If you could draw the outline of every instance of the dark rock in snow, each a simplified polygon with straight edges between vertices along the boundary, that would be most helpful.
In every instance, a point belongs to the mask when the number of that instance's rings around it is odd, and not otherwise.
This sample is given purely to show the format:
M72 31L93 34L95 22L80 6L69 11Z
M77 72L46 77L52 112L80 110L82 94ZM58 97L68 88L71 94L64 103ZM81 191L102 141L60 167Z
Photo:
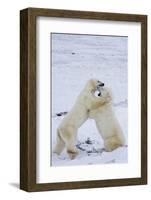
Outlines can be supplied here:
M59 112L61 113L57 113L56 116L60 116L65 115L69 112Z
M89 139L91 138L86 138L88 139L84 142L87 144L93 144L93 142Z

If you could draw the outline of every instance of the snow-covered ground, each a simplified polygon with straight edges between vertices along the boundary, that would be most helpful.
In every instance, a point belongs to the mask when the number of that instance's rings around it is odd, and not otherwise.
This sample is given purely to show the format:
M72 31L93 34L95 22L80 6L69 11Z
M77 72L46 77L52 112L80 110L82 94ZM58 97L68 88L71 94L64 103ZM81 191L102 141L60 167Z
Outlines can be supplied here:
M128 122L127 115L128 117L127 108L128 104L127 100L128 90L127 92L128 82L127 60L128 38L126 37L103 36L60 34L52 34L52 86L52 124L51 139L52 143L51 147L53 148L56 142L56 130L61 121L67 112L69 112L81 90L82 90L87 80L92 78L96 78L104 82L106 86L111 87L114 97L114 108L118 119L121 125L127 141L128 137ZM126 163L128 159L127 151L128 147L122 147L117 149L112 152L105 152L102 139L96 128L94 120L88 119L84 125L79 129L78 134L77 148L79 149L79 154L74 160L70 160L65 150L59 157L55 154L51 154L51 164L54 166L82 165L93 164Z

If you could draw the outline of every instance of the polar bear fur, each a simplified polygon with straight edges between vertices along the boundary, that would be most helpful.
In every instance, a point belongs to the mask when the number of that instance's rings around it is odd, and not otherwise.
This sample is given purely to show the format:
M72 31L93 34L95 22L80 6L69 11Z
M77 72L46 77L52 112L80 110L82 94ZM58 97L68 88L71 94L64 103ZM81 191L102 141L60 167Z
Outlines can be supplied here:
M97 128L102 137L104 141L105 150L108 151L112 151L117 148L124 145L125 143L125 141L123 133L119 123L116 117L112 107L112 94L110 89L108 88L103 87L101 88L100 89L100 94L102 94L98 97L95 98L100 99L101 104L99 105L96 104L90 111L89 113L89 117L94 119L96 123Z
M70 159L74 159L78 153L78 151L76 147L76 143L77 135L78 130L81 126L88 118L89 112L91 110L91 106L94 109L99 106L101 102L99 98L95 98L93 94L94 94L95 90L100 87L104 84L98 80L93 79L89 80L84 88L78 97L73 107L69 113L65 116L57 130L57 140L56 145L54 149L54 153L60 154L66 146L67 154L68 152Z

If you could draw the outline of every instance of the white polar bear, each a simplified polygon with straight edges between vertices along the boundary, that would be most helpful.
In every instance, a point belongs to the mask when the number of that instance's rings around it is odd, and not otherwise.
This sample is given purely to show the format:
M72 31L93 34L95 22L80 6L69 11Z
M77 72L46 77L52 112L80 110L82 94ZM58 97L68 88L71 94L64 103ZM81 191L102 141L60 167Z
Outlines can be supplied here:
M96 123L97 128L102 137L104 141L104 144L106 151L112 151L117 148L124 145L125 143L125 139L122 130L118 121L114 113L112 106L112 96L111 92L109 88L102 87L99 89L99 93L98 97L95 98L100 99L100 106L99 104L95 104L93 108L92 106L91 109L89 112L89 117L94 119Z
M88 118L89 111L91 110L91 107L99 106L100 104L100 100L99 98L95 98L95 96L93 95L96 90L105 85L101 82L100 81L95 79L90 79L92 80L89 80L84 88L78 97L72 109L64 118L57 130L57 140L56 145L54 149L54 153L56 153L59 155L63 150L65 146L66 148L70 158L74 159L78 153L78 151L76 147L76 141L78 129Z

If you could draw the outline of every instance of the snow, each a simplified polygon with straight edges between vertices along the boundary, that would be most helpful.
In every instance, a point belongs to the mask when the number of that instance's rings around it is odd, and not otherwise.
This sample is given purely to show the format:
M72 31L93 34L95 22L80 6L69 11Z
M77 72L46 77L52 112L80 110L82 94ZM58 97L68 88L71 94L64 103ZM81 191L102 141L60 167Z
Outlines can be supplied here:
M128 136L128 126L127 111L128 103L127 99L128 93L127 89L128 85L127 57L128 41L128 37L104 36L81 35L67 34L56 34L54 33L51 35L52 39L52 115L52 120L51 143L52 150L56 142L56 130L67 112L69 112L73 105L77 97L87 81L91 78L96 78L105 83L105 85L111 88L114 96L114 102L113 104L116 115L120 123L127 142ZM77 146L79 152L78 156L74 160L70 160L65 150L60 156L53 154L51 156L51 165L56 166L86 165L97 164L124 163L128 162L128 146L121 147L111 152L105 152L102 139L96 128L95 123L93 119L89 119L79 128Z

